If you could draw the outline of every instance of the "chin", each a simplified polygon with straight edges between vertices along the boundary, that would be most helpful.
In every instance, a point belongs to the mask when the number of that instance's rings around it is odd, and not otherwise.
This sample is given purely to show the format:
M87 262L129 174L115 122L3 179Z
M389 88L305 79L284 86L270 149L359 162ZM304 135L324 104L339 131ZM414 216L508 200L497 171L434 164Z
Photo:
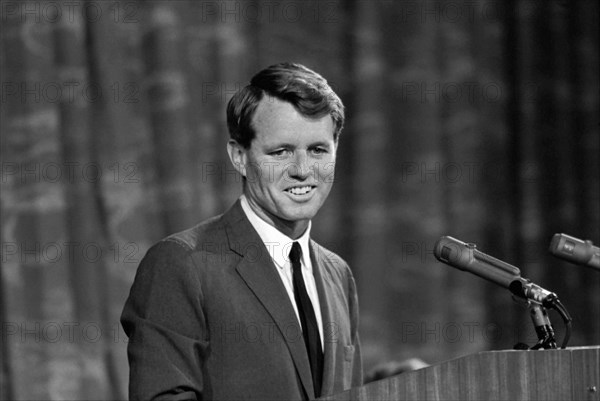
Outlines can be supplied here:
M311 220L316 214L316 210L315 212L312 207L307 210L288 210L290 211L285 213L280 217L284 219L284 220L291 221Z

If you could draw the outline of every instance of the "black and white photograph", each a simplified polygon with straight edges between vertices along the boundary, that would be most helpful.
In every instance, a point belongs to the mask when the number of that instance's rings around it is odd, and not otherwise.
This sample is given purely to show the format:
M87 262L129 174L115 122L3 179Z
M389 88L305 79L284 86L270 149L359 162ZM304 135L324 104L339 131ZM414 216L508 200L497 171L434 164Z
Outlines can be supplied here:
M125 400L187 401L290 400L367 401L515 400L600 401L600 3L596 0L0 0L0 313L2 327L0 401Z

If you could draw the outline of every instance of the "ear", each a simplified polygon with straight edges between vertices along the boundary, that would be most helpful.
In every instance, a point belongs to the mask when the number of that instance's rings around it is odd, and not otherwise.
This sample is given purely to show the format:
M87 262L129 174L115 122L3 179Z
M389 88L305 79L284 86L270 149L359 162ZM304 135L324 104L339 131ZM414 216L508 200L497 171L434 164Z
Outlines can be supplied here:
M229 156L231 162L236 170L244 177L246 177L246 149L242 146L236 141L232 139L230 139L227 144L227 149Z

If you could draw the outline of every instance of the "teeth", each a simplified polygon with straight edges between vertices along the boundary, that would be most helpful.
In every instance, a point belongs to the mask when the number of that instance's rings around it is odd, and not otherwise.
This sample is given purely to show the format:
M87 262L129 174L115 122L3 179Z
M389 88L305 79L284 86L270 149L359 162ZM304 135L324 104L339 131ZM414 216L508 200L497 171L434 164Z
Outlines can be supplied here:
M311 190L311 187L309 186L306 186L302 187L295 187L288 190L290 192L295 195L303 195L307 193Z

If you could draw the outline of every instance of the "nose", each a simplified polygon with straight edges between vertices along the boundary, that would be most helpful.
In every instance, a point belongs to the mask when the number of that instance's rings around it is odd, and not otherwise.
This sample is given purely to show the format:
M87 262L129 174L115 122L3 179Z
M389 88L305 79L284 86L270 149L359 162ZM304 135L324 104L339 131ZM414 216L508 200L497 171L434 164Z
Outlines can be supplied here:
M302 180L306 179L310 174L311 171L309 163L309 159L306 151L295 151L295 157L293 163L287 168L288 174L291 178Z

